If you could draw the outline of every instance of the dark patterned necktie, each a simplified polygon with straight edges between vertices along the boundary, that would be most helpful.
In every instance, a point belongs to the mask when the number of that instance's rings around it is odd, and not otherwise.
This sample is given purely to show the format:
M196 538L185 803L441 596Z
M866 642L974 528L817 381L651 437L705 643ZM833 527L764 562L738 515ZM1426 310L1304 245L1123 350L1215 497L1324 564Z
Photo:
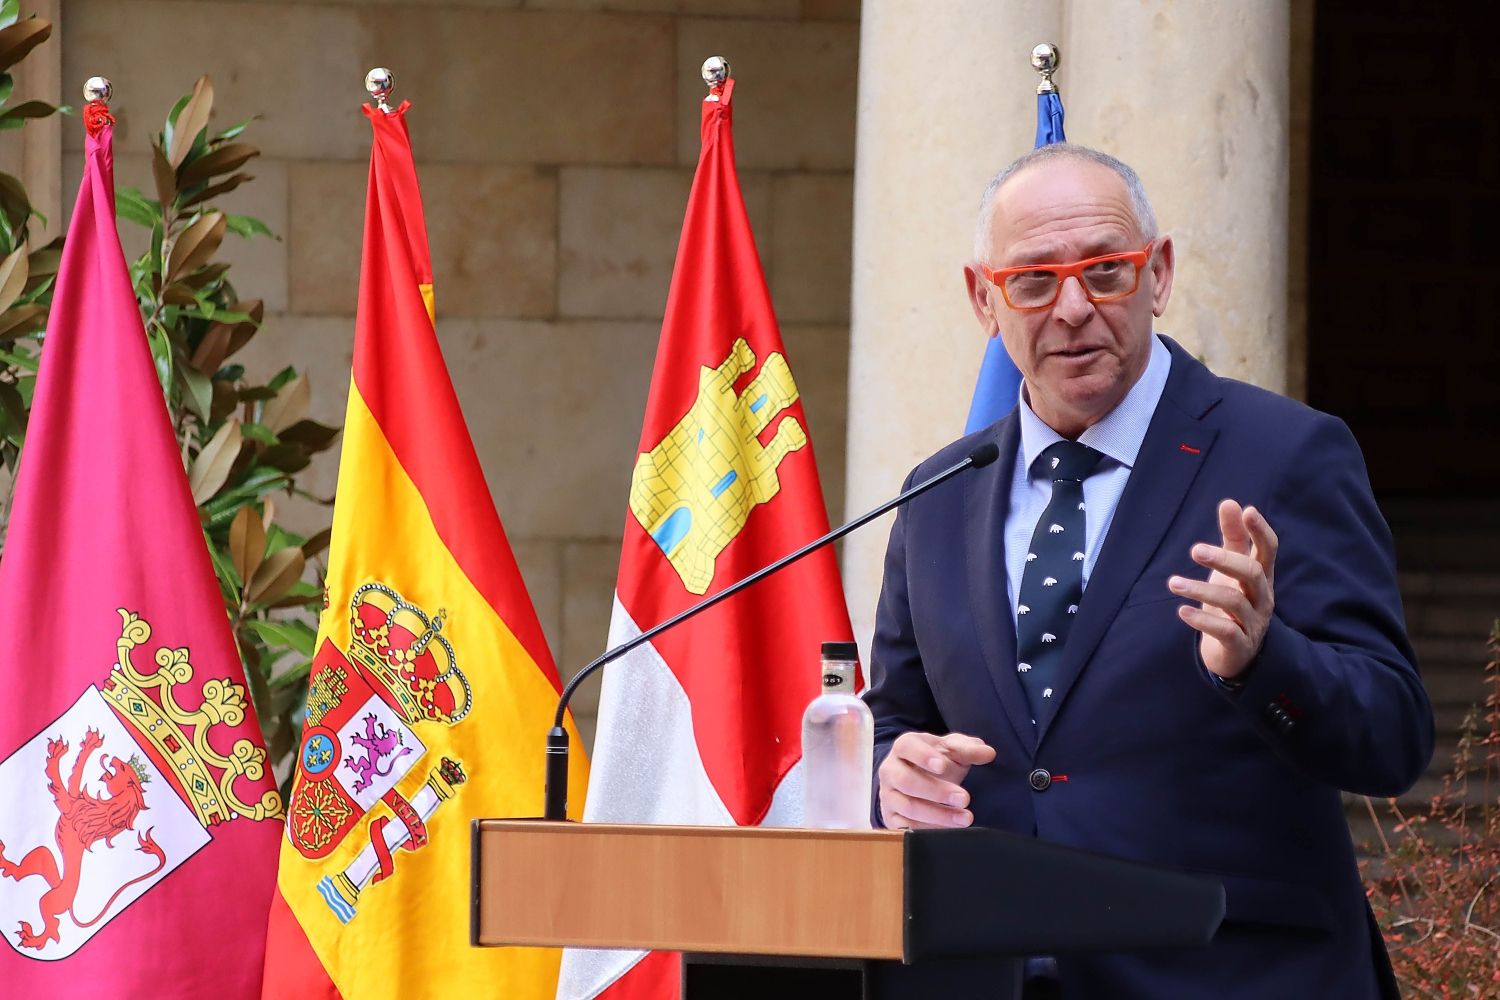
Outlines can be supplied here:
M1083 567L1087 552L1083 481L1104 457L1100 452L1073 441L1060 441L1046 448L1038 459L1040 472L1052 480L1052 497L1038 520L1026 558L1019 593L1017 624L1018 673L1035 721L1051 708L1057 666L1083 591Z

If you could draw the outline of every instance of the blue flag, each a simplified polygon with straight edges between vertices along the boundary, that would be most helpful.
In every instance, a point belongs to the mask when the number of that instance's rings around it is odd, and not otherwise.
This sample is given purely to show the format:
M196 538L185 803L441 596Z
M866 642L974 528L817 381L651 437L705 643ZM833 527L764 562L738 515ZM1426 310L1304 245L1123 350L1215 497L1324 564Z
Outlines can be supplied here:
M1022 376L1007 354L1002 340L998 335L988 340L965 428L966 434L976 431L1004 417L1016 403ZM1037 95L1037 125L1035 143L1037 147L1065 141L1063 108L1059 94L1055 91Z

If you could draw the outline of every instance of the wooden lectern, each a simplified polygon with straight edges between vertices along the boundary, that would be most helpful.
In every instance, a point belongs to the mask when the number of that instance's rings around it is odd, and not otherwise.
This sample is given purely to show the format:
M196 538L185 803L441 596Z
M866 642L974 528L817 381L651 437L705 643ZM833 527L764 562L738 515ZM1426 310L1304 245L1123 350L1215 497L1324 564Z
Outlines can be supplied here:
M1223 887L1213 879L1120 861L996 830L838 831L767 828L638 826L484 819L473 826L472 944L642 949L683 951L684 999L795 996L888 998L943 995L946 980L983 972L999 998L1018 991L1022 957L1029 955L1207 944L1224 914Z

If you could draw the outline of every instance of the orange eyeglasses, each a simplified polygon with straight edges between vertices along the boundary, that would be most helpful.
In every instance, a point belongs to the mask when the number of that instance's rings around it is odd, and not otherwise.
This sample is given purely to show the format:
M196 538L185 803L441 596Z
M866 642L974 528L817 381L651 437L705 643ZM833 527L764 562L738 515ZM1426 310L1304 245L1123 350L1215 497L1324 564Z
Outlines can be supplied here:
M1032 264L996 269L980 263L981 274L992 284L999 288L1007 304L1017 311L1033 311L1047 308L1055 304L1064 280L1069 277L1077 278L1087 298L1096 304L1129 296L1138 289L1141 270L1146 266L1156 242L1153 238L1142 250L1105 255L1067 264Z

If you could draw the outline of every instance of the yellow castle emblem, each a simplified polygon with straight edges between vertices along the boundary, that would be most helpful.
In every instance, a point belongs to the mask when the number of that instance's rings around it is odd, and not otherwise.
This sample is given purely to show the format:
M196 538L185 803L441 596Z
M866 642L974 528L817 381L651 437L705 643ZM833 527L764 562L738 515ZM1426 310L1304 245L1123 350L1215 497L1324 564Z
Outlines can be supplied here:
M781 487L777 471L783 458L807 444L806 432L792 415L780 420L770 441L762 446L759 435L777 415L797 401L799 394L783 354L772 353L742 393L735 393L734 384L754 367L757 359L745 339L736 339L727 358L716 368L701 368L698 397L687 413L653 449L639 456L633 475L630 504L633 515L662 550L691 594L706 594L713 580L717 556L743 529L753 508L774 498Z

